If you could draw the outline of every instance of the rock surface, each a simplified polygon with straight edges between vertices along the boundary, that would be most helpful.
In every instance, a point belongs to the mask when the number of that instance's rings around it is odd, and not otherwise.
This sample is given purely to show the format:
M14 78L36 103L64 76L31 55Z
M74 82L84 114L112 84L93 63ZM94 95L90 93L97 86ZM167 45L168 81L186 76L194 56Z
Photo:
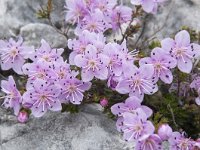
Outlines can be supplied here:
M15 117L10 114L4 110L0 109L1 120L0 121L0 149L3 150L130 150L133 146L132 144L128 144L124 142L119 134L116 130L114 121L113 121L102 114L100 105L85 105L78 114L58 113L48 112L44 117L40 118L31 118L28 123L24 124L17 123Z
M99 110L99 106L93 105L86 105L81 110L79 114L55 113L49 112L43 117L39 119L35 118L31 118L27 124L18 124L14 115L10 112L4 109L0 108L0 150L123 150L121 149L128 150L133 149L133 144L129 144L123 141L122 138L115 128L115 122L108 118ZM0 0L0 38L9 38L7 37L22 35L28 45L33 45L36 47L40 45L40 40L43 38L49 42L54 47L66 47L66 41L65 37L58 33L51 27L47 25L47 21L37 19L36 12L41 6L47 2L47 0L42 1L38 0L23 0L23 2L19 0ZM144 29L144 33L140 39L153 35L159 28L163 28L155 36L161 39L175 33L183 25L188 26L200 31L200 0L171 0L161 7L157 15L149 15L146 21L146 24ZM54 2L54 9L52 18L55 23L63 21L64 17L63 8L65 0L55 1Z
M159 9L158 14L154 15L149 15L149 17L147 17L146 24L144 31L143 38L152 36L155 32L159 31L158 33L153 36L159 39L162 39L170 36L180 30L182 26L187 26L193 29L200 31L200 21L199 23L200 15L200 1L198 0L170 0L167 2Z
M67 45L67 40L65 36L57 32L54 28L49 25L40 23L31 23L24 26L20 29L20 35L25 38L23 39L26 41L25 44L30 45L35 45L33 46L38 47L40 44L41 39L45 39L52 47L66 47Z

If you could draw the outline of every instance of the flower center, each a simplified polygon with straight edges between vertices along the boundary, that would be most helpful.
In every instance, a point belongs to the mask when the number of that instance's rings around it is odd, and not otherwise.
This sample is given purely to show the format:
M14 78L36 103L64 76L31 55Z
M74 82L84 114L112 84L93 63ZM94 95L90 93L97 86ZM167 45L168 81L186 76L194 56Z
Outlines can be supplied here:
M44 79L45 75L42 73L38 73L37 76L38 78L43 79Z
M81 53L85 52L86 48L86 46L82 45L80 47L80 53Z
M155 66L156 69L160 70L162 67L162 65L160 63L156 63Z
M42 100L40 101L46 101L47 97L46 95L41 95L40 99Z
M49 56L45 55L44 54L43 59L48 62L50 61Z
M139 78L133 81L136 87L139 86L140 86L141 82L141 80Z
M135 130L138 131L142 130L141 126L137 125L136 124Z
M188 147L188 141L185 140L183 141L179 144L179 146L182 150L183 149L187 149Z
M60 78L64 78L65 74L63 71L58 74Z
M69 88L69 90L71 93L75 91L76 91L77 87L75 85L71 85Z
M182 49L178 49L176 52L177 55L182 55L184 51Z
M101 4L100 6L99 4L99 8L101 11L105 11L106 9L105 5Z
M91 60L90 59L89 64L92 68L96 67L96 61L95 60Z
M115 62L113 60L110 60L109 65L111 65Z
M15 57L17 56L18 52L19 51L15 48L13 48L10 53L10 56Z
M96 23L91 23L89 27L91 30L95 30L97 27Z

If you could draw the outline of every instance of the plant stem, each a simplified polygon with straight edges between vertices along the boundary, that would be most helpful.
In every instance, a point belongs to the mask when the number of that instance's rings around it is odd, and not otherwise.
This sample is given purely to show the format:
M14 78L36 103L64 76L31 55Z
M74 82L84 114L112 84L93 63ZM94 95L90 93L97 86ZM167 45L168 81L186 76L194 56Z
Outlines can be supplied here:
M172 118L173 122L176 127L177 128L178 128L178 124L176 123L174 114L173 109L172 109L170 104L167 105L167 106L172 116Z

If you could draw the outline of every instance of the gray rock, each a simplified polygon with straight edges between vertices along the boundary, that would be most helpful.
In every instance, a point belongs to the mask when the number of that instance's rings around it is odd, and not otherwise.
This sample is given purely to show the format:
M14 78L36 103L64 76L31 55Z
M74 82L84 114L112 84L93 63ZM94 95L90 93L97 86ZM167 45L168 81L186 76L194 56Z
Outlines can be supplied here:
M162 39L171 36L181 29L182 26L187 26L196 30L200 31L200 25L199 21L200 17L200 1L198 0L171 0L167 2L166 1L165 5L161 6L158 12L158 14L154 15L149 15L145 21L144 33L141 39L143 39L151 37L156 38L161 40Z
M25 42L25 44L30 45L35 45L33 46L38 47L40 44L41 39L45 39L52 47L66 47L67 43L67 40L65 36L59 33L52 27L50 25L38 23L31 23L24 26L20 29L20 35L24 38Z
M122 138L115 128L115 122L105 116L101 111L101 106L92 104L94 105L85 105L78 114L74 114L54 112L48 112L44 117L40 118L31 118L28 123L24 124L17 123L16 119L8 112L4 110L0 109L1 118L0 127L0 149L3 150L126 150L133 149L133 143L129 144L122 140Z
M47 23L47 20L42 20L37 18L36 13L41 7L41 6L45 6L47 2L47 0L39 1L41 0L23 0L23 2L19 0L1 0L0 3L0 29L1 27L0 34L0 38L7 38L11 36L17 36L21 27L27 24L32 23L38 22ZM64 4L65 0L61 0L59 1L53 1L53 8L52 19L55 24L63 22L64 18Z

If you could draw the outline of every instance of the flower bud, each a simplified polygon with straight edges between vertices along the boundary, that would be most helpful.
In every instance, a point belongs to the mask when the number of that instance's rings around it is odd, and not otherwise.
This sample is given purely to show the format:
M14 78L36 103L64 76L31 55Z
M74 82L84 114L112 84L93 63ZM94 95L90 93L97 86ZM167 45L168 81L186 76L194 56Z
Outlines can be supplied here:
M102 107L106 107L108 104L108 100L105 98L104 98L100 100L100 104Z
M159 127L158 132L158 134L163 141L166 140L168 140L172 133L172 128L167 124L163 124Z
M28 113L25 111L20 111L17 117L18 121L21 123L25 123L28 119Z

